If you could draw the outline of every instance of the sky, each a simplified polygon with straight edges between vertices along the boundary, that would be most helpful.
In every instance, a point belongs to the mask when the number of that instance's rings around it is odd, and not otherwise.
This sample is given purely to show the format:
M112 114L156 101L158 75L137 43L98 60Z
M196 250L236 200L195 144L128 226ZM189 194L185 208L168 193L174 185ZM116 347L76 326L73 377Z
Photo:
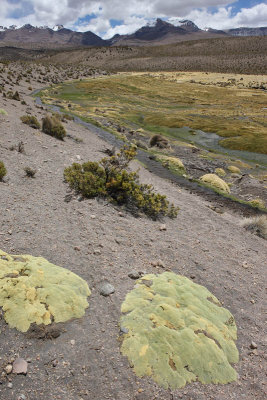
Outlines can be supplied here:
M129 0L27 0L0 0L0 26L6 26L15 25L20 26L29 23L35 26L48 26L52 28L57 24L61 24L70 29L83 32L91 31L105 39L111 38L115 34L125 34L132 33L141 27L159 18L177 25L181 19L189 19L201 28L209 27L217 29L225 29L243 26L256 27L267 25L267 0L240 0L236 1L222 0Z

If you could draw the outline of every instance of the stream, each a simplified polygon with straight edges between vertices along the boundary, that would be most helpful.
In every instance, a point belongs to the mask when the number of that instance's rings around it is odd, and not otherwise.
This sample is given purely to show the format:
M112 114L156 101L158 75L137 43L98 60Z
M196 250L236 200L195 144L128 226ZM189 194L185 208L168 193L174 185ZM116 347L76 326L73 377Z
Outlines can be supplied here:
M214 201L219 204L235 210L246 216L262 213L263 212L248 205L240 203L230 198L222 196L211 189L207 187L200 186L198 183L190 181L182 176L173 173L162 165L160 162L153 160L149 158L150 154L138 148L137 153L137 159L152 173L159 177L170 181L195 194L200 195L211 202ZM74 116L74 122L83 126L99 137L105 140L109 144L118 148L122 147L125 143L114 135L107 131L88 122L83 121L80 117ZM37 105L46 107L56 112L62 113L60 107L53 105L43 104L41 98L36 96L42 89L40 89L33 92L32 95L36 95L35 100Z

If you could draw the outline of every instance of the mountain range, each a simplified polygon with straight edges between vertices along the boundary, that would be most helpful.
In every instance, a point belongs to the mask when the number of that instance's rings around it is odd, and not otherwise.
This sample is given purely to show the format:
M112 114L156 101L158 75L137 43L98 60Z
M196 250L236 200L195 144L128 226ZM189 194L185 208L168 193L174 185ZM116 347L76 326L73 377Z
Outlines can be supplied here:
M57 25L52 29L48 27L37 27L27 24L22 27L18 28L14 26L7 28L0 26L0 45L14 45L19 46L27 45L33 47L51 48L85 46L95 46L99 47L103 46L146 45L151 45L166 44L184 41L217 37L238 36L263 36L267 35L267 27L252 28L246 27L224 30L218 30L210 28L202 29L198 28L196 24L189 20L181 20L179 26L176 26L159 18L153 23L142 27L132 34L124 35L117 34L109 40L105 40L90 31L84 32L79 32L64 28L63 25Z

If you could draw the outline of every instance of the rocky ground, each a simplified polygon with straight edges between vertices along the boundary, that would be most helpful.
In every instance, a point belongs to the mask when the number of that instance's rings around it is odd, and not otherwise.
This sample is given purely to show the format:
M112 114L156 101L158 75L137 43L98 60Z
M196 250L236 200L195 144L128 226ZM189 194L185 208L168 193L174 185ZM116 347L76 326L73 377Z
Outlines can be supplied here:
M93 293L89 299L90 305L84 317L56 327L59 335L56 339L48 332L31 331L25 334L9 328L2 317L0 321L0 400L28 399L97 400L103 399L132 400L173 399L196 400L266 399L264 344L264 277L266 262L266 241L247 232L239 225L242 215L229 209L220 214L211 209L217 206L171 182L160 178L141 167L140 171L141 181L155 185L155 190L167 195L168 199L181 209L175 220L153 221L145 217L137 218L103 201L83 200L76 196L72 196L63 180L63 169L75 161L98 160L103 157L102 150L108 146L105 142L87 129L72 122L65 124L68 136L63 143L22 123L19 117L25 114L27 109L40 120L47 111L37 107L30 95L29 83L22 79L19 86L14 82L10 85L6 83L5 88L17 91L26 104L0 96L0 105L9 115L1 115L0 128L0 160L4 161L8 172L0 187L1 202L0 225L0 248L9 253L42 256L53 263L71 270L87 281ZM152 381L135 375L128 362L120 353L119 331L120 307L128 291L133 288L134 282L128 275L132 272L160 273L169 270L186 276L209 289L234 315L238 329L237 345L240 352L240 362L235 367L239 375L238 381L227 385L205 385L194 383L176 391L163 390ZM26 375L10 373L6 368L19 356L28 362ZM105 297L99 293L104 282L109 282L116 289L112 295ZM31 79L32 90L44 86L44 81L38 82L38 76ZM36 169L35 178L28 178L25 174L24 167ZM24 153L17 152L16 147L21 140L24 144Z

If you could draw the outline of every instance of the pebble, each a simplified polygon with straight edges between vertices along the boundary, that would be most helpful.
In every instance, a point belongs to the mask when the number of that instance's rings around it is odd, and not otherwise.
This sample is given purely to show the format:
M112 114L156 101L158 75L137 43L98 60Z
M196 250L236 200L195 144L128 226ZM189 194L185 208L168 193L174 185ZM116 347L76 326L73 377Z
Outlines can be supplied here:
M7 387L11 389L13 388L13 384L10 382L8 382Z
M76 246L75 245L74 250L79 251L81 250L79 246Z
M167 230L166 225L167 224L162 224L159 229L161 230L159 231L166 231Z
M131 271L128 275L128 277L135 280L140 278L141 276L140 272L136 271Z
M101 251L99 249L95 249L97 250L94 250L94 254L97 255L101 255Z
M17 398L17 400L26 400L26 396L24 394L20 394Z
M253 340L250 345L250 348L253 349L257 349L258 346L257 345Z
M14 361L13 366L13 373L18 374L22 374L26 375L27 374L28 364L25 360L21 358L18 358Z
M75 340L71 340L70 342L73 347L75 344Z
M115 288L110 284L109 283L105 283L101 286L100 290L100 294L104 296L108 296L113 293L115 292Z
M5 371L8 375L9 374L12 372L12 365L8 364L10 365L8 365L5 367Z

